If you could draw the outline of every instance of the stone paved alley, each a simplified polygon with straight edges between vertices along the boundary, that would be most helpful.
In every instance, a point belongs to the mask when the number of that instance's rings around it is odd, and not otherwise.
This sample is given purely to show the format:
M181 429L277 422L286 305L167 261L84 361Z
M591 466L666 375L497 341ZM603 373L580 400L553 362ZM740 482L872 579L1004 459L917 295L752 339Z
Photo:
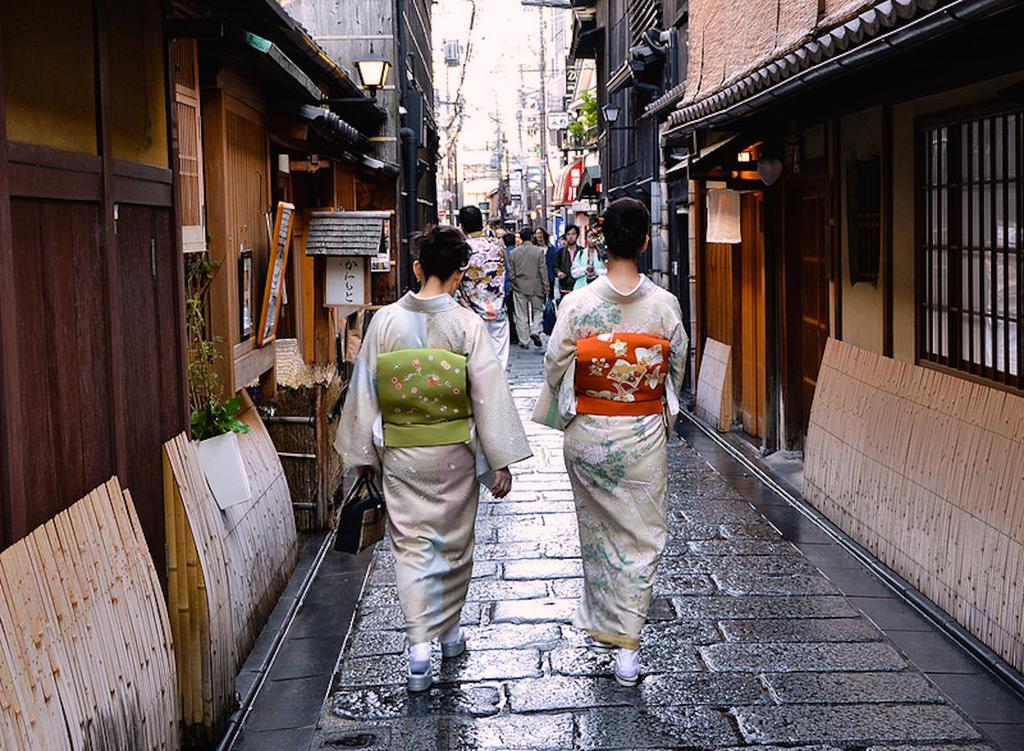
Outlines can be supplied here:
M911 660L858 609L857 602L885 598L885 592L865 593L854 564L835 569L851 600L738 491L745 478L721 475L687 442L676 440L670 448L671 533L642 650L643 681L637 689L620 688L611 677L610 660L590 654L569 621L581 588L581 567L571 491L561 458L560 435L528 422L535 458L516 468L513 494L505 500L482 499L477 530L476 567L463 620L470 640L467 654L438 668L440 678L426 696L408 696L405 687L404 637L389 552L379 547L313 741L312 748L419 749L620 749L812 747L817 750L980 751L997 747L1019 749L1009 734L999 747L986 738L1015 727L1006 720L982 730L937 687L943 674L969 682L978 678L967 657L953 650L949 657L963 661L927 677ZM538 393L541 362L538 352L517 352L510 375L524 422ZM992 682L986 705L1019 715L1019 702ZM897 625L892 634L909 634L908 646L937 637L924 625ZM804 536L812 545L824 550L825 540Z

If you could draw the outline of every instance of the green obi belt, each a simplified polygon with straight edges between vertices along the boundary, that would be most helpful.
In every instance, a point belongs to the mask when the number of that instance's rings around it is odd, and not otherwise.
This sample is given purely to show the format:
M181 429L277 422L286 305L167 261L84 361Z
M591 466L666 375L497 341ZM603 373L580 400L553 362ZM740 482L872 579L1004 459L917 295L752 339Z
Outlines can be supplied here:
M469 441L472 404L469 397L465 357L440 349L407 349L377 355L377 387L384 428L384 443L386 447L423 447L464 443Z

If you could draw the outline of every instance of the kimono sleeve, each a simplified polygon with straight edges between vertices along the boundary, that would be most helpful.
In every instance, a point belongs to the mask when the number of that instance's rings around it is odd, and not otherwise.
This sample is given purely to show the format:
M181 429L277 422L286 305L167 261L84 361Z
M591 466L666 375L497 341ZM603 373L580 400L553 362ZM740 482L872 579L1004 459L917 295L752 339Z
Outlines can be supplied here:
M532 452L503 370L496 356L487 330L482 321L474 316L467 332L467 372L474 413L473 417L477 439L489 466L494 469L502 469L531 457Z
M680 411L679 396L684 376L688 352L688 338L682 318L679 302L673 298L669 303L670 307L669 346L668 373L666 387L666 397L670 426Z
M380 410L376 381L376 368L377 356L380 350L380 337L382 325L388 313L381 311L372 319L353 367L352 375L334 442L334 447L341 457L344 472L367 465L379 473L381 469L380 455L374 441L374 425L378 418Z
M575 332L573 326L573 307L579 293L573 293L562 301L553 331L549 339L544 361L545 379L539 399L532 417L533 421L555 429L564 430L571 415L572 409L564 410L564 401L568 398L563 387L573 381L577 350Z

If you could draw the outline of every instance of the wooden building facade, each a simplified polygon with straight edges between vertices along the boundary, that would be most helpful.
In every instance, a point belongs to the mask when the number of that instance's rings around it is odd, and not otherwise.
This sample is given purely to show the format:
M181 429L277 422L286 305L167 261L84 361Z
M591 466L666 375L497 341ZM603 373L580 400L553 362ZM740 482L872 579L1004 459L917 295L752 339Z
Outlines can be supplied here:
M388 113L318 46L300 25L275 2L214 2L177 5L173 22L176 98L183 144L180 157L184 210L190 215L182 230L187 249L206 256L217 268L209 290L209 334L218 342L220 377L228 396L247 388L263 412L288 477L299 529L325 529L329 502L340 480L338 463L331 446L328 418L344 387L346 332L360 323L326 306L324 267L304 252L312 210L385 209L388 258L372 274L375 301L388 302L396 295L398 261L393 187L399 173L396 165L379 157L377 145L389 126ZM283 216L291 226L281 249L272 247ZM278 289L269 291L275 268L281 269ZM269 316L277 317L275 326L265 326Z
M389 177L371 181L361 180L358 186L357 205L349 208L373 211L395 211L397 220L395 236L399 261L391 272L374 276L374 300L382 305L394 301L414 284L408 242L410 234L438 220L436 185L438 135L434 111L431 4L428 0L368 0L362 4L360 12L354 14L346 5L313 0L293 0L287 8L339 67L351 69L359 57L372 54L383 56L391 62L391 77L376 96L387 117L380 132L370 138L374 146L373 156L391 167Z
M1024 20L1020 3L944 0L720 3L692 0L689 5L689 76L657 102L669 182L688 182L697 364L711 338L731 347L731 427L765 454L784 449L804 458L805 496L849 534L940 606L1017 671L1024 667L1019 629L1022 608L1013 583L1020 577L1024 513L1014 473L1002 469L1024 440L1020 431L1024 260L1019 229L1024 209L1024 71L1012 39ZM1007 442L992 450L988 433Z
M175 191L167 56L160 2L107 0L68 2L6 5L0 23L2 54L0 97L0 278L5 286L0 298L0 537L3 547L15 542L116 474L132 494L157 570L163 573L164 547L160 445L188 426L182 268Z

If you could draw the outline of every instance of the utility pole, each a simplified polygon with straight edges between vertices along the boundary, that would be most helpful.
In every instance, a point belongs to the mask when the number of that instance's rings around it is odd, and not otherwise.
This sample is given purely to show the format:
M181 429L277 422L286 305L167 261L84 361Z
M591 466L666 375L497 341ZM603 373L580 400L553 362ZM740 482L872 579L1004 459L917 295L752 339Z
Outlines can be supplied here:
M546 230L548 225L547 216L547 208L549 199L548 186L547 103L546 74L546 26L543 7L538 8L540 25L540 97L541 101L539 130L541 142L540 146L542 165L542 204L540 208L540 216L542 225Z

